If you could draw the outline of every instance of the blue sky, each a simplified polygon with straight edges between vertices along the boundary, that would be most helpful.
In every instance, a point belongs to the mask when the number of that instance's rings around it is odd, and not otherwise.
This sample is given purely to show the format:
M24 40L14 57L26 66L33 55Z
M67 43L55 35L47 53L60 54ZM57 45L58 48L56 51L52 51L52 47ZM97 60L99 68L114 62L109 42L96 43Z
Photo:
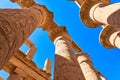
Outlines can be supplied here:
M84 25L80 19L79 16L80 9L79 8L74 2L70 2L69 0L35 0L40 4L42 4L46 6L50 11L54 12L54 20L58 25L62 26L66 26L69 33L73 40L81 47L83 51L91 56L94 66L109 80L120 80L120 50L116 48L114 49L109 49L105 48L100 44L99 39L99 35L102 29L101 27L97 28L89 28ZM52 41L49 39L48 34L45 30L44 32L41 28L39 28L34 31L34 32L29 38L35 43L37 50L37 51L33 59L34 62L41 68L43 68L44 64L46 58L50 58L51 59L53 63L53 67L54 67L54 53L55 49ZM1 0L0 3L0 8L19 8L18 4L12 3L8 0ZM6 77L9 75L4 72L5 71L0 71L0 76ZM120 0L111 0L112 3L119 2L120 2ZM26 47L23 46L21 49L25 52L26 51ZM53 68L52 69L52 74L53 72Z

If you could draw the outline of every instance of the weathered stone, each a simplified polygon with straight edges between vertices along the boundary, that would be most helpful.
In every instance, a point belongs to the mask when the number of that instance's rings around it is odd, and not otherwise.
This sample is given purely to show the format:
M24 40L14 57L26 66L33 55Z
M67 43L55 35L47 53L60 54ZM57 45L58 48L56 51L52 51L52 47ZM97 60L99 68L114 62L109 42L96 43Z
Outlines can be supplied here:
M82 71L85 77L85 80L101 80L97 72L92 65L92 63L90 57L86 54L82 53L84 54L77 54L77 59L81 68Z
M12 2L16 2L18 4L23 8L28 8L33 6L37 4L33 1L35 0L11 0Z
M0 42L0 64L1 62L0 67L0 69L4 66L15 52L22 44L29 36L39 25L42 19L41 14L41 12L34 8L31 8L27 9L0 9L0 39L1 37Z
M19 74L13 73L12 75L11 73L7 79L8 80L23 80L23 79Z
M51 74L52 65L52 61L50 59L46 59L44 66L44 69L46 72Z
M55 56L55 69L54 76L54 80L85 80L85 79L81 71L81 68L80 68L75 55L73 54L72 49L72 43L71 45L72 40L68 34L65 28L66 27L59 27L55 29L53 29L55 30L51 32L49 36L51 39L52 40L54 41L55 47L56 48L55 51L56 55Z
M16 53L9 61L3 68L3 70L4 70L9 73L15 73L20 75L20 76L29 80L50 80L50 74L49 74L43 70L37 67L35 63L33 61L26 59L27 54L26 56L23 52L19 51L17 51Z

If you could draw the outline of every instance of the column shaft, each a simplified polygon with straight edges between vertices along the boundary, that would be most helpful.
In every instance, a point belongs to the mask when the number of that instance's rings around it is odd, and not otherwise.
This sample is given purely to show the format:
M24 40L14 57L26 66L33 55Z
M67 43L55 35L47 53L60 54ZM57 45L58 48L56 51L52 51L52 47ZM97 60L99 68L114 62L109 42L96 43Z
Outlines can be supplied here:
M78 55L78 59L77 59L81 68L82 71L85 77L85 80L100 80L100 78L94 69L94 68L91 63L91 61L89 61L88 57L87 57L84 55Z
M0 9L0 69L4 66L15 52L21 45L29 36L39 25L41 21L41 12L38 10L34 8L31 8L27 9Z
M55 47L56 48L55 53L56 53L55 58L55 67L54 80L85 80L80 68L77 62L76 56L73 54L70 40L63 36L61 36L57 37L54 41Z

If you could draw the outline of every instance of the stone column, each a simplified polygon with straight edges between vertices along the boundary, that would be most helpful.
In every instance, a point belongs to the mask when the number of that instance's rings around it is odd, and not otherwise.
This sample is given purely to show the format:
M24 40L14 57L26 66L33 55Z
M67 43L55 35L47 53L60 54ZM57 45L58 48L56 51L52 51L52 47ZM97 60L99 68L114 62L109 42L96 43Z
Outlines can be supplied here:
M51 60L50 59L46 59L44 66L44 69L46 72L51 74L52 64Z
M11 57L15 52L21 45L29 36L41 23L42 21L42 16L41 11L35 8L29 8L27 9L0 9L0 69L4 66Z
M77 59L81 68L82 71L85 77L85 80L101 80L97 73L97 72L94 68L91 61L90 57L86 54L77 54Z
M55 69L54 76L54 80L85 80L85 79L82 73L78 63L75 55L73 54L72 49L72 45L71 43L72 41L69 35L68 35L66 30L65 27L59 27L57 28L52 31L51 30L49 37L52 38L50 39L54 41L55 49L55 54L56 52L55 57Z
M6 79L9 80L23 80L23 79L19 74L13 73L14 74L10 74L10 76Z

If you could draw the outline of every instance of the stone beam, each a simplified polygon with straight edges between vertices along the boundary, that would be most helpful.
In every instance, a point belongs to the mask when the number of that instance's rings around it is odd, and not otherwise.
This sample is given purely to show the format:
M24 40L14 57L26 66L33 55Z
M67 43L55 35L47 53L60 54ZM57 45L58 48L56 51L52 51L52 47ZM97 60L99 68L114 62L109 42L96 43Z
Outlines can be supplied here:
M72 41L71 45L72 43L72 48L78 52L83 52L81 48L73 41Z
M11 0L9 1L15 2L23 8L28 8L33 6L36 5L35 1L33 0Z
M101 73L97 71L101 80L107 80Z
M17 51L17 52L9 61L3 68L3 70L4 70L9 73L16 73L20 75L20 76L29 80L50 80L50 74L47 73L43 70L37 67L33 61L29 60L26 59L26 55L20 51Z
M23 79L19 74L13 73L12 75L11 73L7 79L8 80L23 80Z

